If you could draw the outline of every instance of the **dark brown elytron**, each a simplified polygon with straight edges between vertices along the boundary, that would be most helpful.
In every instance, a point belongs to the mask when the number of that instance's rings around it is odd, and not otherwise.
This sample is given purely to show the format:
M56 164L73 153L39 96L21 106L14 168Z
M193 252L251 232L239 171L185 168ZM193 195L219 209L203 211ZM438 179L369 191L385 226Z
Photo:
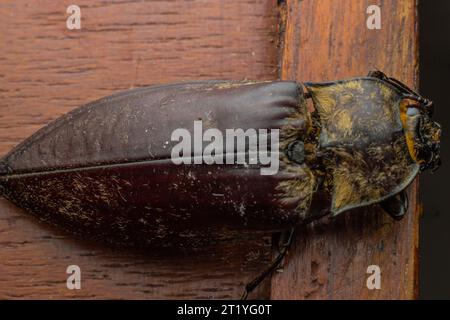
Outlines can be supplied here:
M335 215L350 209L379 203L392 216L400 218L406 211L404 191L421 170L438 168L440 128L431 118L433 104L401 83L378 72L371 72L368 77L323 83L202 81L148 87L112 95L79 108L63 116L37 132L14 149L0 161L0 193L20 207L51 223L82 236L115 243L140 246L169 245L181 239L194 245L209 234L220 230L271 231L285 230L328 214ZM192 142L191 152L184 150L180 155L186 163L174 163L173 152L180 141L173 140L173 133L180 128L189 133L193 141L198 137L194 123L202 124L202 134L212 128L225 136L228 129L262 133L258 142L276 155L279 164L274 174L262 174L265 164L224 160L244 155L249 157L252 149L249 135L243 146L214 155L215 163L195 162L214 140ZM277 130L279 134L278 143L268 134Z

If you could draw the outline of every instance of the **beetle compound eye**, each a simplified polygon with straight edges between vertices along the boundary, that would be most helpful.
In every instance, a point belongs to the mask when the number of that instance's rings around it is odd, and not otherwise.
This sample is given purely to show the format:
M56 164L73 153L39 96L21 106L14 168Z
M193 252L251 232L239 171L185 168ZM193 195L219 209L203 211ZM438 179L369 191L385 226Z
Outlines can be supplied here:
M412 107L408 108L406 112L407 116L409 116L410 117L419 115L420 113L419 109L415 107Z

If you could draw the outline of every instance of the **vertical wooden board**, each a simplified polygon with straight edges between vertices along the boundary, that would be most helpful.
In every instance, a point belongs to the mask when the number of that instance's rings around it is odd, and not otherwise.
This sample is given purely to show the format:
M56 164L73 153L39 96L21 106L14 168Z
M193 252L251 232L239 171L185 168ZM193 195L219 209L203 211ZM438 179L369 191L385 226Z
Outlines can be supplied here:
M96 1L80 0L75 3L81 7L81 30L67 30L66 25L66 9L74 1L52 1L8 0L0 3L0 142L0 154L4 155L15 145L52 120L78 106L116 91L146 85L184 80L214 78L225 79L275 79L277 75L277 13L275 0L242 0L220 1L189 0L159 1ZM258 236L245 242L226 244L213 250L184 256L154 257L152 253L113 249L77 240L37 221L5 200L0 198L0 298L239 298L244 284L265 267L270 254L270 242ZM82 289L71 291L66 288L66 267L72 264L79 265L82 271ZM253 297L268 298L270 282L266 282Z
M410 299L417 296L417 263L419 207L417 201L418 188L416 182L409 188L409 213L400 223L393 221L377 207L346 213L331 221L327 220L297 230L298 235L289 254L284 263L284 272L275 274L272 278L271 298L278 299ZM413 87L417 85L418 69L416 0L353 1L341 0L315 1L311 0L287 0L281 9L284 23L284 43L281 58L281 78L302 81L325 81L366 75L369 70L377 68ZM375 3L381 7L381 30L370 30L366 27L367 7ZM366 283L368 277L367 268L371 265L378 265L381 270L381 290L368 290Z

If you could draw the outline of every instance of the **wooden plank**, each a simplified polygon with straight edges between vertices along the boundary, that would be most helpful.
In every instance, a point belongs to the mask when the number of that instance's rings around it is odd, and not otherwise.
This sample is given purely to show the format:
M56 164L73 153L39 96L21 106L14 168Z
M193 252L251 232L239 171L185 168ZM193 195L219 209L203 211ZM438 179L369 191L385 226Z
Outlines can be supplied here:
M66 9L73 1L53 1L7 0L0 3L0 95L0 154L4 154L15 145L52 120L78 106L116 91L146 85L193 79L277 79L277 13L275 0L187 1L98 1L78 0L82 15L81 30L67 30L66 25ZM112 249L77 240L35 220L5 200L0 198L0 299L17 298L239 298L244 284L265 267L270 254L270 242L258 236L245 242L228 244L195 255L154 257L151 252L131 252L127 250ZM80 265L82 273L82 289L71 291L66 288L66 267L72 264ZM267 281L253 297L268 298L270 281Z
M278 299L409 299L417 297L417 260L419 207L417 203L418 186L415 182L409 191L410 209L406 217L400 222L394 222L377 207L344 214L332 221L326 221L296 230L298 235L284 264L284 272L272 276L271 298ZM364 75L371 69L377 68L413 87L417 85L418 68L416 0L353 1L343 0L316 1L312 0L287 0L282 9L285 33L282 57L281 79L288 79L318 81L331 80ZM382 30L367 30L366 25L366 8L372 4L377 4L381 6ZM381 290L369 290L366 286L368 265L377 265L382 269Z

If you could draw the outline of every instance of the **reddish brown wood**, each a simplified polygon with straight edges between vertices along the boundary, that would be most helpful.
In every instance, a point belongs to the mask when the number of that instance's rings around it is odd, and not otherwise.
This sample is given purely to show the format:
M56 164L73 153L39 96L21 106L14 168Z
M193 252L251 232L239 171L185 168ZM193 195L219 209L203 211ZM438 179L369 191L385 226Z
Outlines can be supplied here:
M409 299L417 296L417 259L419 207L417 203L417 182L409 189L410 209L407 216L400 222L394 222L379 209L373 208L345 214L332 221L325 221L298 230L298 235L284 264L284 272L276 274L272 279L271 298L278 299ZM369 70L377 68L413 87L417 85L418 65L416 0L402 1L390 0L370 2L363 0L333 0L325 1L303 0L288 0L282 9L285 34L282 55L281 79L322 81L365 75ZM366 7L371 4L380 4L382 13L382 30L368 30L366 26ZM381 290L368 290L366 286L368 265L378 265L382 271Z
M15 145L52 120L78 106L116 91L146 85L194 79L275 79L277 75L277 13L275 0L189 1L77 1L82 13L82 30L70 30L66 29L66 7L73 2L15 0L0 3L0 95L0 154L4 154ZM125 250L111 249L80 241L40 223L2 198L0 204L0 298L239 298L244 284L266 266L270 253L270 241L259 236L242 243L225 244L209 251L183 256L157 258L150 252L132 252ZM66 267L71 264L80 265L82 273L82 290L72 292L66 288ZM269 294L269 280L252 297L268 298Z
M15 145L51 120L80 105L119 90L145 85L191 79L275 79L277 75L278 14L276 0L184 1L77 1L82 11L82 31L68 31L65 25L67 3L20 0L0 3L0 142L0 154L4 154ZM242 285L266 266L270 250L267 240L258 236L244 243L231 243L189 256L154 257L151 253L114 249L80 241L40 223L5 200L0 198L0 298L238 298ZM417 189L417 183L410 190L410 214L402 222L394 222L376 209L361 211L301 229L281 273L272 277L272 291L267 281L252 297L281 299L326 298L411 298L415 296L417 273L418 206L416 201ZM281 78L314 81L363 75L371 68L378 68L412 85L417 84L416 1L380 0L383 17L381 30L366 30L365 23L367 1L359 0L287 0L282 9L281 22L284 43L280 58ZM65 268L71 264L78 264L82 270L82 291L67 291ZM381 291L369 291L366 287L366 267L371 264L378 264L383 271Z

